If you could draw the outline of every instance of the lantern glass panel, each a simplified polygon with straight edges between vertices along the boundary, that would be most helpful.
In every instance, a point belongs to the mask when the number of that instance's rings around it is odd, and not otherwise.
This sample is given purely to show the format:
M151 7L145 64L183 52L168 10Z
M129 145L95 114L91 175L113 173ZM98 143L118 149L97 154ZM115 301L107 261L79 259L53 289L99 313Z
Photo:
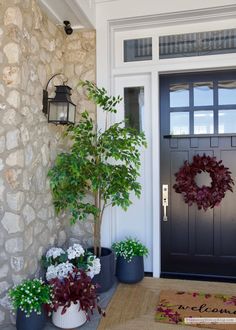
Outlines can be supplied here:
M69 103L69 121L70 123L74 123L75 121L75 112L76 106L73 104Z
M63 122L67 121L67 117L68 103L62 102L50 102L49 117L49 121Z

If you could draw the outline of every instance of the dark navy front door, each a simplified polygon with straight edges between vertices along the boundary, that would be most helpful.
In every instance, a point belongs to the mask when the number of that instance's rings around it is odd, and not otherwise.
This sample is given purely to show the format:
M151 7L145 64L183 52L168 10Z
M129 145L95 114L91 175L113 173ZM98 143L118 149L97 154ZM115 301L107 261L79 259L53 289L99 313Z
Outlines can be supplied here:
M160 80L161 126L161 144L160 148L161 168L161 190L163 185L168 185L167 221L163 221L164 209L162 204L161 227L161 276L172 276L181 277L190 276L199 278L226 279L236 279L236 192L227 192L219 207L205 211L197 209L195 205L189 207L183 200L182 195L175 192L173 188L175 181L175 174L183 164L185 160L192 161L193 156L197 154L214 156L230 169L234 182L236 177L236 71L229 72L185 74L161 76ZM200 185L212 182L206 174L200 174L197 180Z

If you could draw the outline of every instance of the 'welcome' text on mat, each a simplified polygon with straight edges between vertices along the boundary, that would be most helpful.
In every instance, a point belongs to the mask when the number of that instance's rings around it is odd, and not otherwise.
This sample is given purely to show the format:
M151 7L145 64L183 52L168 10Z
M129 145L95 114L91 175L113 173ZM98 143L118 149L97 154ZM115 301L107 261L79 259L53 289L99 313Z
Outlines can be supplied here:
M212 294L201 292L193 292L177 291L165 290L160 292L160 299L156 311L156 321L160 322L183 325L185 324L199 327L226 330L236 330L236 296L232 296L221 294Z

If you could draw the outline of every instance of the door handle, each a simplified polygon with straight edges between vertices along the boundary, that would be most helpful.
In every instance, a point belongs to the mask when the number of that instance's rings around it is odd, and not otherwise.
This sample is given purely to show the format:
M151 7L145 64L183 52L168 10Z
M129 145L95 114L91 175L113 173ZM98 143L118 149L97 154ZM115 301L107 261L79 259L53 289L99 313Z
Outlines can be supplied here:
M168 198L168 186L167 184L163 184L162 187L162 205L164 210L163 221L167 221L168 220L167 215Z

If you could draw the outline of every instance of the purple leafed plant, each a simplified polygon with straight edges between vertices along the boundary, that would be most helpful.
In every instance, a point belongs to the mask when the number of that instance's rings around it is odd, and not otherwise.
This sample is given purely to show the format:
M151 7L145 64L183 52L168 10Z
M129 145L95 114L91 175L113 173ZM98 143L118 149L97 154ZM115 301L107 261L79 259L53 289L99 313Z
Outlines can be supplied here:
M75 268L72 273L68 273L68 276L62 280L56 278L49 281L49 284L52 285L53 291L53 296L52 303L48 307L49 312L55 311L61 306L63 307L61 315L62 314L66 313L67 308L69 308L72 303L76 304L80 303L80 308L78 304L78 311L82 309L82 310L86 312L87 318L90 319L89 315L93 314L93 310L96 308L100 314L104 314L100 306L97 304L99 300L96 291L96 285L93 284L91 279L83 270L79 270Z

